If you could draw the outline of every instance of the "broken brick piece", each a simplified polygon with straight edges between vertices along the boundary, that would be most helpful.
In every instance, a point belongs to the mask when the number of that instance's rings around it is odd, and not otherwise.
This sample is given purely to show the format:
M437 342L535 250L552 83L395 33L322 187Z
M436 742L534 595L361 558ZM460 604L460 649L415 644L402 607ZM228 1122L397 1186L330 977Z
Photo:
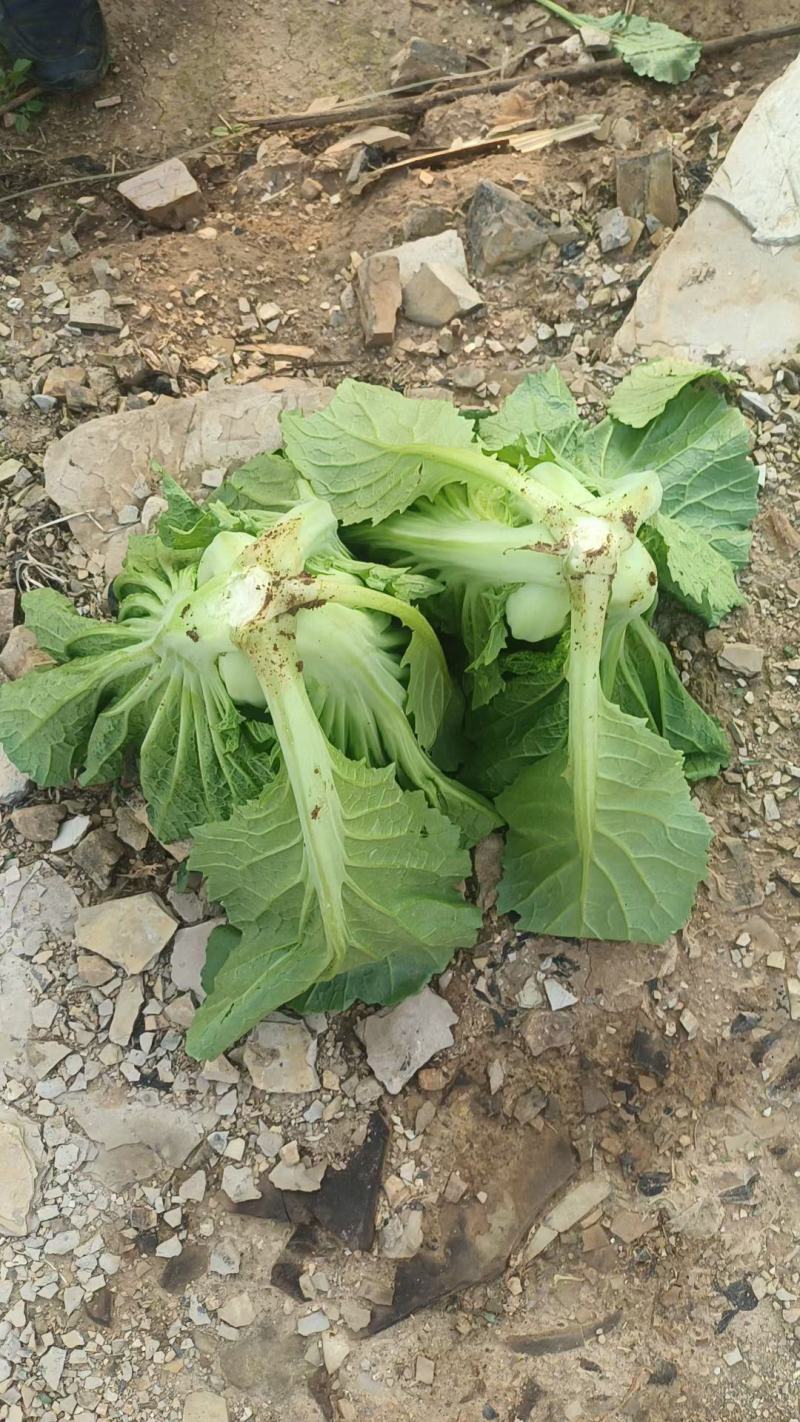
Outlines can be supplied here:
M379 253L367 258L359 266L355 284L366 348L377 348L390 345L393 341L398 311L402 300L399 263L397 257L390 253Z
M175 230L183 228L189 219L200 216L204 209L204 201L198 185L187 167L180 159L171 158L119 184L117 191L142 216L154 225Z

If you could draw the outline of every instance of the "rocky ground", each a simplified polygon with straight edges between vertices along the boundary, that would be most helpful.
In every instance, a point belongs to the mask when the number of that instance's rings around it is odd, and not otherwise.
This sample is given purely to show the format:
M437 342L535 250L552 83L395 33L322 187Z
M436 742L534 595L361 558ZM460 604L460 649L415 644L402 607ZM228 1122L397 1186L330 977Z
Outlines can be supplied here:
M800 1416L800 1167L796 1120L800 1059L800 930L798 678L800 365L748 374L744 398L764 486L744 609L714 633L666 610L664 626L691 691L725 723L736 752L730 769L697 792L717 831L711 872L688 930L659 949L520 938L494 914L492 843L483 848L474 887L486 912L484 939L414 1003L391 1014L264 1024L247 1043L202 1069L182 1052L212 912L179 847L155 843L133 787L39 792L3 768L0 952L0 1420L57 1422L425 1419L575 1422L588 1417L793 1420ZM670 242L670 222L614 233L617 161L646 140L672 149L680 221L693 206L760 91L793 56L787 43L733 53L668 92L630 79L535 88L432 107L420 122L391 121L421 149L484 136L493 124L529 117L541 128L605 114L594 135L532 153L499 151L378 180L357 198L346 183L354 152L325 153L347 130L304 130L281 139L230 127L236 115L306 107L315 94L348 97L388 86L391 53L413 34L453 45L477 70L559 32L530 4L494 11L432 2L397 7L391 25L359 6L236 5L232 16L151 13L145 2L111 14L119 60L97 96L51 105L38 129L0 142L0 496L0 672L16 677L35 654L18 624L18 591L47 584L68 591L81 609L102 612L123 533L152 517L153 479L120 479L121 442L94 422L116 412L167 415L177 397L302 376L331 383L348 373L481 406L495 403L525 372L556 360L590 417L598 413L624 366L612 342L642 280ZM360 269L377 253L451 229L464 239L471 295L445 325L424 327L401 314L386 346L368 347L387 312ZM202 199L173 232L144 221L96 170L136 168L183 148ZM510 270L492 268L465 210L486 179L533 205L544 236ZM94 482L54 504L43 481L45 451L71 430L113 449L107 471L95 454ZM800 19L798 5L716 4L701 16L675 0L658 17L709 34Z

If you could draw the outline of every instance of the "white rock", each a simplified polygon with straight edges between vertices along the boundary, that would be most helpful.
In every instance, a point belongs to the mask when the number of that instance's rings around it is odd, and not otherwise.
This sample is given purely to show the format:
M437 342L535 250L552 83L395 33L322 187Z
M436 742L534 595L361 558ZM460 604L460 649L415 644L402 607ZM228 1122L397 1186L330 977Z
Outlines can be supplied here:
M551 977L544 979L544 986L550 1008L555 1012L575 1005L578 1000L576 996L566 989L558 979Z
M297 1324L297 1332L302 1336L309 1336L326 1331L330 1326L330 1322L326 1314L321 1309L300 1318Z
M439 262L424 263L417 273L405 286L403 292L403 309L407 319L426 326L441 327L458 315L464 315L479 309L483 304L483 298L455 266Z
M265 1092L299 1094L319 1089L320 1084L315 1067L317 1043L303 1022L287 1019L271 1018L257 1026L247 1039L243 1053L244 1063L256 1087Z
M797 350L796 294L800 280L800 223L797 197L796 122L800 92L800 60L796 60L759 96L700 201L677 231L638 290L636 302L617 336L617 349L627 353L637 350L641 357L682 357L703 362L713 348L726 367L740 363L759 370L772 369Z
M191 991L200 1003L206 997L201 982L201 974L205 963L208 938L213 930L221 921L217 918L179 929L175 936L170 959L170 969L172 982L180 992Z
M117 995L114 1012L109 1028L109 1040L116 1045L121 1046L128 1045L138 1016L144 1001L144 994L141 977L130 977L123 982Z
M316 1191L320 1186L326 1170L325 1164L308 1167L300 1163L290 1165L280 1161L270 1173L268 1178L277 1189L293 1191L310 1192Z
M61 1380L67 1356L67 1349L53 1346L46 1351L39 1362L39 1368L43 1379L51 1392L57 1393Z
M188 398L158 402L145 409L108 416L99 421L85 421L48 447L45 458L45 483L48 495L72 521L72 531L83 550L102 559L109 577L119 570L131 527L120 527L119 513L131 500L130 489L140 481L155 492L159 477L153 470L153 460L169 469L178 469L188 489L197 489L202 469L224 463L226 468L237 466L258 453L275 451L281 444L279 415L283 409L300 408L310 411L326 404L332 393L317 382L281 377L277 392L274 379L229 386ZM91 520L82 515L88 507L94 511Z
M532 974L526 980L516 995L516 1001L520 1007L528 1009L536 1008L542 1004L543 998L536 975Z
M347 1358L351 1351L350 1345L343 1336L325 1333L322 1338L322 1348L323 1360L326 1371L329 1375L335 1374Z
M121 967L131 975L143 972L153 966L160 953L169 941L176 929L176 922L165 910L159 899L153 893L144 893L125 898L106 901L98 905L80 910L75 927L75 938L78 946L103 957Z
M218 1395L207 1391L198 1391L188 1395L185 1401L182 1422L228 1422L228 1409L225 1400Z
M244 1328L250 1326L255 1320L255 1309L249 1294L243 1292L230 1298L219 1310L219 1318L224 1322L235 1328Z
M202 1202L205 1197L207 1185L207 1178L204 1170L198 1169L181 1184L178 1191L179 1198L184 1202Z
M67 1360L67 1348L48 1348L38 1364L38 1368L51 1392L57 1391L64 1369L64 1365Z
M150 1089L139 1089L134 1101L124 1102L115 1083L104 1088L101 1081L91 1091L71 1098L70 1109L84 1132L99 1148L87 1164L87 1173L115 1191L137 1181L150 1180L161 1169L175 1170L182 1166L190 1154L200 1143L213 1121L212 1113L181 1107L167 1096ZM115 1053L120 1049L112 1046L111 1051Z
M177 1235L172 1235L158 1245L155 1251L156 1257L163 1258L171 1258L179 1256L182 1252L183 1245Z
M261 1192L254 1182L252 1171L249 1167L238 1167L234 1165L226 1165L223 1172L222 1181L222 1188L224 1192L233 1203L239 1203L260 1198Z
M544 1218L543 1223L546 1228L560 1233L564 1233L578 1223L609 1196L611 1188L609 1181L596 1177L584 1181L569 1192Z
M77 898L69 884L44 861L37 861L21 870L13 863L0 874L0 953L12 952L30 959L55 939L66 939L71 935L79 906Z
M28 1215L33 1204L37 1183L37 1159L41 1157L41 1142L37 1131L25 1118L9 1108L3 1111L0 1117L0 1234L23 1238L28 1232Z
M374 1014L361 1022L357 1030L365 1046L368 1064L375 1075L391 1094L397 1094L411 1077L438 1052L453 1045L452 1026L458 1019L448 1003L426 986L421 992L390 1009Z
M272 1159L281 1152L284 1143L280 1132L270 1128L266 1128L262 1130L257 1139L257 1146L261 1153L268 1159Z
M65 1315L68 1319L81 1305L84 1297L84 1290L81 1286L70 1285L65 1288L62 1295Z
M423 1239L423 1211L411 1208L402 1215L393 1215L380 1232L380 1240L381 1252L386 1258L405 1259L414 1257L422 1247Z
M92 987L102 986L111 981L116 975L116 970L112 964L94 954L79 953L76 958L77 974L81 981Z
M57 1041L37 1040L27 1042L26 1055L34 1080L42 1080L70 1055L70 1048Z
M74 1252L80 1243L80 1231L76 1229L67 1229L59 1232L45 1242L44 1251L45 1255L62 1256Z
M63 821L51 846L52 852L62 852L73 848L83 837L89 829L91 822L90 816L85 815L78 815Z
M455 229L446 229L440 233L410 241L392 248L390 253L382 253L378 255L392 255L398 259L401 286L405 287L421 268L424 264L440 263L452 266L466 279L467 275L466 253L461 237Z
M233 1276L238 1274L240 1270L241 1259L239 1249L233 1241L229 1239L220 1241L212 1249L209 1266L210 1272L223 1276Z
M688 1007L683 1009L679 1020L686 1033L690 1041L698 1034L700 1024L698 1019Z
M11 807L21 801L33 783L25 774L17 769L9 759L1 745L0 748L0 806Z
M240 1076L238 1069L223 1055L214 1059L204 1062L200 1071L200 1076L207 1081L228 1085L233 1085L239 1082Z

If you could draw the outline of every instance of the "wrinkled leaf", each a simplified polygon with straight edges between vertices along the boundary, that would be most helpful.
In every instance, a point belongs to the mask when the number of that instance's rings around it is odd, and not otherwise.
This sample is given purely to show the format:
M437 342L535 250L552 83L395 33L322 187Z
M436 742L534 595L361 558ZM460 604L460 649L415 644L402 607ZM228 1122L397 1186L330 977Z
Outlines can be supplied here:
M698 529L660 513L652 518L642 532L642 537L658 569L660 585L711 626L717 625L727 613L745 601L736 581L732 565Z
M729 385L731 377L714 367L702 366L677 358L670 358L637 365L618 385L608 405L609 415L626 425L641 429L655 419L684 388L702 378L715 379Z
M197 504L169 475L164 474L162 481L163 494L169 506L158 521L158 537L165 547L181 550L206 548L220 530L220 521L211 509Z
M684 776L691 782L717 774L729 764L730 744L720 724L695 701L681 680L669 651L646 621L640 617L632 620L626 627L610 681L609 697L628 715L644 718L652 730L683 755Z
M557 451L568 444L582 424L574 398L557 368L551 365L546 371L526 375L511 395L504 400L497 413L482 420L479 427L479 437L484 449L545 459L550 450Z
M376 523L393 512L405 509L419 496L431 493L453 477L451 464L441 460L448 451L474 447L472 428L448 401L408 399L394 391L347 379L340 385L327 408L307 417L297 412L284 412L280 418L288 457L320 497L328 499L338 517L344 524Z
M747 527L755 516L758 472L749 456L750 434L744 418L718 391L689 386L667 404L661 416L640 431L608 418L596 427L582 454L587 473L594 473L606 486L625 475L651 469L657 473L664 489L661 512L704 530L740 529Z
M509 786L523 769L565 744L568 730L568 692L565 677L565 664L569 638L564 635L552 650L514 653L501 659L502 689L490 704L473 712L467 723L470 751L465 770L466 777L486 794L496 795Z
M277 453L258 455L227 475L218 492L219 499L228 506L238 509L262 508L268 510L288 510L296 504L301 496L300 481L297 472L287 458Z
M687 80L694 71L702 52L702 44L662 23L635 14L627 15L622 11L601 17L574 13L551 0L537 0L538 4L578 30L586 26L608 31L612 48L637 74L665 83L677 83Z
M705 873L712 828L692 803L682 771L681 756L644 726L601 697L593 816L587 843L582 848L577 834L566 747L532 765L499 797L498 806L509 826L504 873L499 896L499 909L519 913L521 930L570 937L660 942L685 923L691 911L696 885Z
M288 774L283 770L261 799L239 808L225 824L208 824L197 832L190 865L207 876L210 896L223 903L233 926L243 930L242 940L217 971L212 992L197 1012L186 1045L199 1058L217 1056L268 1013L308 990L314 982L375 969L387 959L397 960L400 979L441 971L456 947L470 943L480 922L476 911L461 900L454 885L469 872L469 858L459 847L458 830L427 804L419 792L401 792L391 769L373 770L347 759L328 745L329 794L321 786L318 816L301 822ZM321 899L310 865L319 862L337 897L346 925L347 947L331 940L332 913Z

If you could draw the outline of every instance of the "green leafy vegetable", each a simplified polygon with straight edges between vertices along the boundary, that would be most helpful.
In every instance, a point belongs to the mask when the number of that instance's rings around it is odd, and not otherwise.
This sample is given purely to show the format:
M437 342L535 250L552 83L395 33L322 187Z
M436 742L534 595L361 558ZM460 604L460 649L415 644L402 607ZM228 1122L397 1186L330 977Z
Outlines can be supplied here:
M612 48L639 76L651 78L664 83L678 83L687 80L695 70L703 49L700 43L660 22L620 11L604 17L573 13L551 0L536 0L539 5L578 30L587 27L604 30L609 33Z
M657 566L661 585L677 597L690 609L712 626L717 625L727 613L745 601L736 582L733 566L700 531L660 512L650 522L642 536Z
M525 930L574 937L660 942L689 916L697 883L705 873L711 828L687 797L680 756L644 727L601 696L589 746L578 758L564 749L530 767L499 797L498 806L510 827L499 904L503 911L515 910ZM584 723L572 749L589 735Z
M471 449L474 440L469 423L460 417L450 402L407 399L396 392L345 379L327 408L307 418L297 412L284 413L281 420L288 458L311 483L320 497L328 498L342 523L376 522L413 501L419 495L430 494L453 477L450 472L454 451Z
M628 424L610 414L599 424L590 428L579 421L563 427L563 438L546 441L541 431L526 423L505 451L538 459L546 443L549 457L593 491L612 493L617 482L649 469L658 476L663 492L660 508L644 527L642 538L656 562L664 587L712 625L743 601L735 582L735 570L747 561L750 540L749 527L756 510L757 470L749 457L750 433L740 412L728 404L722 392L699 378L710 373L693 366L666 375L663 366L680 366L678 362L657 362L637 368L620 386L610 406L632 419ZM534 418L541 402L515 402L512 394L494 419L501 421L504 439L513 440L513 425L519 420ZM646 424L636 427L649 403L661 407ZM481 441L489 421L481 423ZM495 437L490 428L489 444Z
M485 449L542 458L567 446L582 424L574 398L559 371L553 366L543 372L527 375L504 402L497 414L489 416L481 421L481 443Z
M140 778L155 832L166 841L186 835L195 823L229 813L232 804L258 794L272 773L273 739L269 726L244 717L234 705L210 651L195 638L189 615L194 570L172 566L166 549L153 575L138 574L130 608L123 600L117 625L77 616L67 598L46 589L24 595L22 607L42 646L62 662L0 687L0 741L15 764L43 786L64 784L77 774L85 785L101 783L121 774L127 748L138 749Z
M495 415L464 420L446 401L408 401L395 392L346 380L323 412L285 415L286 454L266 454L239 469L202 505L165 477L167 507L155 534L132 538L116 585L117 620L83 618L66 597L47 589L24 596L25 619L52 663L0 688L0 740L12 761L42 784L99 783L122 774L134 754L154 829L163 839L193 835L191 861L229 917L209 938L202 1001L187 1040L193 1054L214 1057L275 1008L338 1012L356 1001L390 1004L423 987L477 931L478 915L461 891L470 874L468 847L505 821L508 833L499 904L531 932L658 941L684 923L705 868L711 829L692 801L689 784L725 766L730 751L722 728L691 696L651 622L659 585L712 624L741 600L734 572L746 559L757 484L745 421L726 401L716 372L664 361L629 375L599 425L589 426L556 370L526 378Z
M643 718L651 731L660 736L674 749L683 755L683 774L691 782L717 774L729 764L730 745L721 725L694 700L680 678L668 649L660 640L646 619L639 617L613 631L604 647L601 665L601 678L607 694L622 710L635 717Z
M608 701L601 687L601 663L609 596L609 575L615 565L620 534L613 529L600 549L587 539L575 540L569 563L571 610L567 679L569 687L568 745L537 762L499 797L498 804L510 828L499 904L518 913L525 929L568 936L659 941L687 918L698 880L704 875L711 828L689 798L680 756L645 727Z
M213 990L194 1018L187 1046L198 1057L216 1056L267 1013L313 987L345 976L352 980L352 1000L382 1001L394 974L414 989L445 967L454 949L472 942L480 920L475 910L461 900L454 885L469 872L469 858L459 847L459 832L417 792L400 792L390 769L372 770L337 753L324 736L289 658L270 670L270 704L284 758L284 769L261 799L236 811L228 822L199 829L191 864L207 875L210 894L223 902L232 923L244 934L215 975ZM333 990L347 997L341 982Z
M730 383L730 376L714 367L700 366L679 358L670 358L642 364L634 368L622 381L609 402L608 412L617 421L636 428L643 428L663 412L669 402L676 397L685 386L703 378L714 379L726 384Z

